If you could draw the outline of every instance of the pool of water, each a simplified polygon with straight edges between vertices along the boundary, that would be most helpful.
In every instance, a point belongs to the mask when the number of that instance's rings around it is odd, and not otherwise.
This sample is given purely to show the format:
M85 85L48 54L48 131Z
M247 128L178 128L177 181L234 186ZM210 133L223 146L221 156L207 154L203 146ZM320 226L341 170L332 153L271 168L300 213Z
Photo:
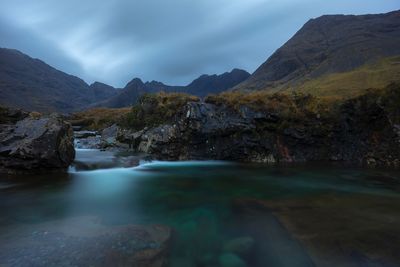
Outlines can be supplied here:
M396 170L384 170L315 165L287 166L277 166L211 161L167 162L152 162L140 161L137 167L124 168L119 165L112 166L113 154L93 150L77 150L77 161L90 163L97 162L100 169L81 170L73 167L66 173L53 173L38 175L3 175L0 180L0 248L6 241L2 234L12 228L24 227L56 220L60 221L82 216L96 216L104 225L146 224L161 224L170 226L175 230L170 259L171 266L327 266L335 262L336 252L342 263L348 261L349 266L399 266L398 255L387 253L373 257L368 242L383 242L385 251L396 250L399 243L398 228L398 206L392 207L393 203L400 203L400 172ZM330 229L342 229L341 220L335 223L342 204L350 215L346 216L345 235L354 231L359 220L367 233L372 229L381 236L387 234L395 240L389 241L384 237L359 244L353 240L345 240L339 235L330 237L338 242L338 246L318 251L318 244L328 244L325 240L304 238L305 235L323 235L325 230L318 228L318 222L311 227L310 216L325 209L330 211L320 219L334 222ZM380 220L368 222L364 218L388 217L383 222L390 221L389 225L383 225ZM339 199L345 199L336 206L332 206ZM359 215L360 206L366 211ZM349 249L349 257L342 257ZM264 203L262 210L257 203ZM107 168L101 168L104 162ZM356 265L365 263L370 265Z

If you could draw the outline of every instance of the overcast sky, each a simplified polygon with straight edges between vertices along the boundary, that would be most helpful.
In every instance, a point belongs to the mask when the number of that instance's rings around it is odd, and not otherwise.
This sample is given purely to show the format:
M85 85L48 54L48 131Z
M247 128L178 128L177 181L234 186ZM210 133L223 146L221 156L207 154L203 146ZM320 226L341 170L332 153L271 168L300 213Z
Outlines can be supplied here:
M117 87L121 87L136 76L145 81L156 80L175 85L183 85L202 74L222 73L233 68L240 68L252 72L286 41L309 19L325 14L354 14L381 13L400 9L400 0L139 0L0 0L0 46L17 49L33 57L38 58L63 71L83 78L86 82L101 81Z

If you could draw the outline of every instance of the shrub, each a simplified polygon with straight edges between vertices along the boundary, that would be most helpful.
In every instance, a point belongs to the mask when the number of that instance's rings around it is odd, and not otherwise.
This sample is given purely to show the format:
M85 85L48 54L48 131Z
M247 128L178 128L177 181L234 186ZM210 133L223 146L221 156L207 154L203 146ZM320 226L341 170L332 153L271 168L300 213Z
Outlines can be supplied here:
M122 117L118 124L125 128L139 130L145 127L153 127L169 121L174 117L176 113L180 111L188 102L199 101L199 97L181 93L169 93L161 92L154 94L146 94L141 97L138 104L132 107L129 113Z
M91 109L73 114L69 120L73 125L77 125L82 126L87 129L94 130L101 130L110 126L115 123L119 121L121 117L130 112L130 108L111 109L107 108L97 108Z

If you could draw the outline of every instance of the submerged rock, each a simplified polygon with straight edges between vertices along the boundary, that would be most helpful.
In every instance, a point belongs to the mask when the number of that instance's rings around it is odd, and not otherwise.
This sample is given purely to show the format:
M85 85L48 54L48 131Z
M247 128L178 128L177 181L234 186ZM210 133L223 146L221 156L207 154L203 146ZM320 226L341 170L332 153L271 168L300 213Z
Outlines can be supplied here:
M68 219L26 226L22 232L14 233L12 228L6 235L14 236L9 242L3 244L0 254L0 266L11 266L129 266L152 267L164 267L167 262L167 255L169 250L172 230L168 226L158 225L141 226L137 225L109 226L102 225L97 217L78 217Z
M0 124L0 169L9 171L15 170L55 169L66 168L72 163L75 156L72 127L54 114L50 116L29 116L15 122L9 122Z
M223 247L224 251L240 254L245 254L251 251L251 250L254 245L254 239L250 236L243 236L245 237L241 237L230 240L229 241L225 243Z
M219 258L219 262L221 267L246 267L247 265L240 257L235 254L231 253L223 253Z

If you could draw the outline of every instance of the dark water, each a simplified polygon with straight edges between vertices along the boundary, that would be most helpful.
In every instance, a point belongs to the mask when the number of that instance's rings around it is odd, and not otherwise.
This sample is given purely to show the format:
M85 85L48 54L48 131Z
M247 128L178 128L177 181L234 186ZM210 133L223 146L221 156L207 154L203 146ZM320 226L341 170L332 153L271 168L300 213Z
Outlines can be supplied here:
M171 256L171 266L331 266L337 260L350 266L398 266L398 256L392 250L397 251L399 243L399 231L400 173L395 170L362 169L327 166L275 166L235 164L227 162L142 162L140 166L132 168L112 168L113 154L87 150L78 150L78 160L93 163L103 162L106 169L78 171L73 168L67 174L51 173L45 175L17 176L3 175L0 181L0 247L7 241L1 234L7 231L51 221L83 216L96 216L106 225L137 224L163 224L173 227L175 234ZM311 236L316 235L324 237L325 231L340 229L341 233L328 238L301 239L306 235ZM234 241L242 242L243 252L233 252L226 248ZM363 231L359 234L367 239L360 241L358 235L351 239L352 233L362 227ZM259 209L254 199L265 201L267 208ZM382 252L371 253L377 243L382 247ZM311 220L315 211L315 218L320 217L317 222ZM320 252L318 243L326 246ZM342 209L345 214L345 219L340 219ZM346 220L346 225L337 225ZM327 229L320 229L323 224Z

